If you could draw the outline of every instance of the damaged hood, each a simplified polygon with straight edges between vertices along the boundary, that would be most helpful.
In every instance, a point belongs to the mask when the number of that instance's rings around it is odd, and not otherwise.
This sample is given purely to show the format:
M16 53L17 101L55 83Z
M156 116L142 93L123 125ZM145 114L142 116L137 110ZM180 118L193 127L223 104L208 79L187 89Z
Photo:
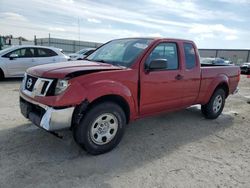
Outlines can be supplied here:
M52 78L58 78L62 79L66 77L71 77L90 73L95 72L111 70L119 70L123 69L122 67L114 66L109 64L96 62L88 61L83 60L85 61L72 61L60 63L49 64L37 66L28 69L27 72L29 74L37 77Z

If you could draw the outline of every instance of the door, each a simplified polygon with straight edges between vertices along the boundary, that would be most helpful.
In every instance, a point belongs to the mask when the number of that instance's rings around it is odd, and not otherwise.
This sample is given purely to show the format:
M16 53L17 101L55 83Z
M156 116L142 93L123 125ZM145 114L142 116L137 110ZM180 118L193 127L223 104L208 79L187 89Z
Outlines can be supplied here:
M196 49L192 43L188 43L186 42L184 43L183 44L184 54L185 60L184 65L185 63L185 67L183 70L183 96L182 101L184 106L189 106L195 104L197 98L199 94L200 84L201 80L201 76L199 63L198 56L198 51L194 50Z
M179 108L181 104L181 100L183 91L183 85L182 87L183 82L180 76L181 72L179 60L178 49L177 44L173 42L162 42L157 45L150 53L144 63L146 66L153 60L162 59L167 60L167 68L160 70L146 71L142 71L141 76L140 85L141 89L140 102L140 114L143 115L151 114L163 111L167 111L173 109Z
M35 59L36 65L40 65L45 64L54 63L59 61L57 57L58 57L57 53L50 49L44 48L35 48L35 54L36 58Z
M24 75L25 71L34 64L34 48L22 48L15 50L5 55L6 58L8 58L8 62L6 64L9 75L12 76L20 77Z

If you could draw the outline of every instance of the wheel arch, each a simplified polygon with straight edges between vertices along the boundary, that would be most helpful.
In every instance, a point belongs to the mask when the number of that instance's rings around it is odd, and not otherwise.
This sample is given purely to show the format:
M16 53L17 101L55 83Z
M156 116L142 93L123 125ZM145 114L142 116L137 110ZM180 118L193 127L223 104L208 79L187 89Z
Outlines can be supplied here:
M125 114L126 118L126 123L129 123L130 119L130 108L128 102L121 96L114 94L108 94L110 95L105 95L97 98L92 101L85 100L80 104L75 107L72 118L72 126L79 124L80 120L83 118L85 113L91 108L95 106L104 102L112 102L120 106L123 110Z
M206 100L207 102L205 103L209 102L209 101L213 95L216 91L217 89L222 88L225 92L225 98L227 98L229 94L229 87L227 82L223 81L220 82L214 86L214 88L209 93L206 98Z
M110 95L105 95L98 98L92 101L89 105L90 108L94 106L103 102L113 102L120 106L123 109L126 116L126 122L128 123L130 119L130 108L128 103L122 96L114 94L108 94Z
M226 82L222 82L218 84L216 88L215 88L213 93L218 89L220 88L224 90L225 92L225 97L227 98L229 95L229 87L227 83Z
M228 97L229 93L229 81L227 76L223 74L218 76L207 86L207 91L204 97L204 99L202 103L202 104L206 104L210 99L213 95L215 91L219 88L225 89L224 90L226 94L226 98Z

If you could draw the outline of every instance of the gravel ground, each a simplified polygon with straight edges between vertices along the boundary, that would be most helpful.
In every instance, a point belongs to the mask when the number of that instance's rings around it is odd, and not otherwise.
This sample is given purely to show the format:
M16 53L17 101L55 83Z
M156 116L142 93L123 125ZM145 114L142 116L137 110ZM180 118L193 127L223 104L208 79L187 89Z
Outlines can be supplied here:
M106 154L95 156L88 155L74 143L70 130L62 132L64 138L60 139L38 128L22 117L19 111L18 96L18 90L21 80L11 79L0 82L0 187L74 187L100 187L104 188L115 187L220 187L250 187L250 79L242 76L240 84L240 92L228 98L223 114L217 120L207 120L202 117L198 106L194 106L182 111L177 112L137 121L130 124L122 141L116 149Z

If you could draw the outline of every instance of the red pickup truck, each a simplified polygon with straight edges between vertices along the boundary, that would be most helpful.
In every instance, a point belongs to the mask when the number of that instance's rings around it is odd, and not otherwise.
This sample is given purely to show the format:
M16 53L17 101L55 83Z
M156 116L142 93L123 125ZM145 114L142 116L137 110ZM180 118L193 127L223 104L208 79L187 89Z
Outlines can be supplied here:
M188 40L156 38L126 38L111 41L103 45L82 61L44 65L31 68L27 70L20 89L20 106L22 114L36 125L51 132L67 128L72 130L75 141L91 154L100 154L111 150L119 143L124 133L126 125L131 121L164 112L179 110L195 104L201 104L201 110L205 117L211 119L217 118L221 114L227 96L237 91L237 86L240 79L240 68L236 66L209 66L201 67L197 48L193 42Z

